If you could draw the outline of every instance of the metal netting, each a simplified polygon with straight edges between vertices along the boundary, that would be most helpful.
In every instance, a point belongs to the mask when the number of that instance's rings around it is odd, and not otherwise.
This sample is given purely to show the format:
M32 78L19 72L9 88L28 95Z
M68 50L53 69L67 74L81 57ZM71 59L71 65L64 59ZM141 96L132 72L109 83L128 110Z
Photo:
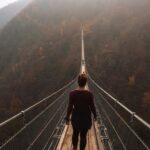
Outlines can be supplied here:
M114 149L117 150L149 150L149 148L143 141L139 136L124 119L116 110L114 105L113 107L109 102L106 95L101 92L99 88L96 87L92 81L90 81L90 86L92 90L94 93L95 98L97 107L99 111L104 124L107 128L108 134ZM149 134L148 132L147 134Z
M58 126L62 125L62 121L64 120L65 110L66 112L66 106L68 102L68 96L70 91L76 87L76 83L74 82L71 83L64 91L61 95L54 100L43 109L35 116L29 121L26 121L26 114L28 115L30 115L25 112L23 112L21 121L24 126L18 130L15 134L0 147L1 150L48 150L50 146L51 143L53 143L53 147L55 147L58 142L59 138L55 138L55 132L53 131L57 130ZM59 132L62 132L62 129L56 132L59 134ZM33 109L29 109L30 111Z

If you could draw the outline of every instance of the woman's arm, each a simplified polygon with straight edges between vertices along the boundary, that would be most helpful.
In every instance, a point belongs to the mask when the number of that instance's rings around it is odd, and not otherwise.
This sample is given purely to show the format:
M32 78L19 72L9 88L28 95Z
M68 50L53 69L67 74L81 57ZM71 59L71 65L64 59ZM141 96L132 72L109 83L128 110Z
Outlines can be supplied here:
M91 95L90 102L90 108L94 116L94 118L95 120L97 116L96 111L95 105L94 102L94 97L92 93L89 95Z
M65 119L67 120L65 121L69 121L70 115L72 112L73 107L72 94L70 92L69 97L69 102L67 110L67 114Z

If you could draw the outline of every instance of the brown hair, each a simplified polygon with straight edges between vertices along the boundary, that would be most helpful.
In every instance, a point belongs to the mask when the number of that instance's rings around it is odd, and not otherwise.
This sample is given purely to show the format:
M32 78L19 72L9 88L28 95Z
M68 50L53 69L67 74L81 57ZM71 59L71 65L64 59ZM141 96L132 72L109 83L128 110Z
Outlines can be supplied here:
M87 78L86 74L80 74L78 77L78 84L80 87L84 87L85 86L87 82Z

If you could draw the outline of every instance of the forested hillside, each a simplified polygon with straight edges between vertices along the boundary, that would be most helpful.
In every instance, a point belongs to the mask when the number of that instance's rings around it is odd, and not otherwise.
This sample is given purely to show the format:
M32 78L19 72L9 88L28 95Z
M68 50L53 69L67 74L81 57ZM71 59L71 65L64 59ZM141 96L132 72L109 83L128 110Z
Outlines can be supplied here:
M73 79L79 71L80 63L80 45L81 39L80 34L81 24L84 24L85 36L85 45L86 59L89 73L97 82L116 96L120 100L147 120L149 121L150 95L150 69L150 9L149 11L150 3L148 0L121 0L82 0L78 1L70 0L44 0L37 0L32 2L29 6L11 21L5 27L0 34L0 108L0 118L4 119L14 114L30 105L63 85Z
M107 10L105 7L102 12L92 19L91 22L87 23L87 29L88 29L86 37L86 52L88 64L89 72L95 79L102 86L116 97L132 110L150 122L150 117L149 119L150 111L150 9L150 3L147 1L143 1L133 0L132 2L128 1L117 2L113 5L107 5Z
M37 1L31 5L18 16L7 25L0 34L0 101L0 114L1 121L12 115L29 106L62 86L70 81L76 76L79 71L80 67L80 28L79 30L80 22L73 18L61 18L57 20L55 17L59 17L60 14L54 14L50 15L49 8L47 8L48 2L42 3Z

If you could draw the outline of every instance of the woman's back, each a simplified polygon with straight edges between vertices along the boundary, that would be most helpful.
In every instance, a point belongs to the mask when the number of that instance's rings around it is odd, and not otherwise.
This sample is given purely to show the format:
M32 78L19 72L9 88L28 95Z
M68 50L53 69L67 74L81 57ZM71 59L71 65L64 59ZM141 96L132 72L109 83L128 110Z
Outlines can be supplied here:
M91 115L91 111L93 114L95 119L96 117L96 113L93 98L93 93L87 90L73 90L75 91L71 91L69 97L69 103L68 107L67 116L69 116L72 111L72 115L71 119L73 126L79 129L90 129L92 124Z
M93 95L90 91L86 90L75 90L71 92L70 95L71 100L73 104L73 112L78 115L78 114L81 115L90 115L91 112L90 107L91 102L93 99Z

